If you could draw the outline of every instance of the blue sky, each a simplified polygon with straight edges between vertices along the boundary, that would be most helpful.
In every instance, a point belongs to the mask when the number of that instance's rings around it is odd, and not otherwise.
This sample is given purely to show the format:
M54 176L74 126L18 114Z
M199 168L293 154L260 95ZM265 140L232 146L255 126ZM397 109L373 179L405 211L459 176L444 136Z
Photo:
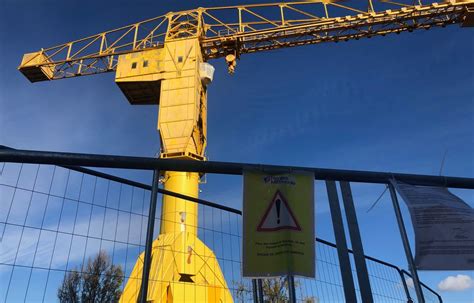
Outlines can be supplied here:
M446 28L335 44L325 44L247 55L243 55L233 76L228 75L224 60L212 60L216 72L208 94L208 158L214 160L430 174L439 174L442 157L446 153L443 175L474 177L474 72L474 31L454 25ZM16 148L141 156L153 156L160 148L156 130L157 108L152 106L131 106L114 83L112 74L32 84L17 71L22 54L76 39L162 14L168 11L203 6L222 5L219 1L182 2L164 1L24 1L2 0L0 4L0 59L0 143ZM383 190L382 186L354 184L353 188L366 253L406 268L406 263L389 199L386 195L372 212L365 212ZM210 175L202 189L201 197L241 209L242 178ZM316 182L316 208L317 236L333 241L324 185ZM473 272L420 272L422 280L435 289L440 281L451 275L462 274L473 276ZM474 302L473 288L460 292L441 292L446 302ZM141 172L119 172L125 176L148 182L151 175ZM474 202L472 191L454 191L472 206ZM405 222L410 222L404 206ZM246 3L237 1L226 1L230 4Z

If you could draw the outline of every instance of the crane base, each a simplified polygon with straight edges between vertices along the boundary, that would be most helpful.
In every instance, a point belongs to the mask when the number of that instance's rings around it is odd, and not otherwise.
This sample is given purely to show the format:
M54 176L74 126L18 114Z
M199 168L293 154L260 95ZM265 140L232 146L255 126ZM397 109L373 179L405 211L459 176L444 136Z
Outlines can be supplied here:
M148 287L147 302L228 302L234 302L214 253L194 234L187 232L161 234L153 243L152 250L152 259ZM143 252L138 259L124 289L120 302L137 302L140 292L144 256Z

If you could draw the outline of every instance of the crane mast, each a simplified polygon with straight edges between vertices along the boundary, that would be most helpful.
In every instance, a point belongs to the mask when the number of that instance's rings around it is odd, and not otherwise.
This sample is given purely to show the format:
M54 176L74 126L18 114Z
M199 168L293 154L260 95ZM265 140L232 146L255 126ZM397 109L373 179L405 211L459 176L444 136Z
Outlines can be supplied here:
M24 55L19 70L32 82L62 79L115 71L115 82L132 105L159 104L158 128L161 144L160 158L174 158L204 161L207 141L207 86L212 80L213 68L206 61L225 57L230 73L234 72L237 60L244 54L328 42L347 41L457 24L466 27L474 27L474 0L451 0L447 2L403 3L388 1L353 1L356 5L322 0L309 2L289 2L202 8L170 13L130 25ZM160 235L153 243L148 300L155 302L189 301L232 302L232 298L214 253L197 237L198 215L197 204L169 196L163 196ZM200 177L197 173L177 172L162 172L165 189L197 198ZM137 261L122 295L121 302L138 301L143 261L143 253Z

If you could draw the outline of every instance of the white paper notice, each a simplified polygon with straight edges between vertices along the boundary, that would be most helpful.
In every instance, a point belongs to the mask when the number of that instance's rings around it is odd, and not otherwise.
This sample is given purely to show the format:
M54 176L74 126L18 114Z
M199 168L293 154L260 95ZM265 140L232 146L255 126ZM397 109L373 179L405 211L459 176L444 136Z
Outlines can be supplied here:
M474 270L474 209L445 188L437 187L415 186L399 182L391 181L407 205L411 216L415 233L415 263L417 268L423 270Z

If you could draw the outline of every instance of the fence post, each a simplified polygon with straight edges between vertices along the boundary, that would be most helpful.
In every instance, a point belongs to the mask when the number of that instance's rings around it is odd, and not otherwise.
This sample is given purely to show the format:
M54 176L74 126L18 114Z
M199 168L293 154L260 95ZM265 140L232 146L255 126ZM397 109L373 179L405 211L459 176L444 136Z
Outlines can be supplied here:
M362 302L367 303L373 303L373 298L372 293L365 256L355 209L351 190L350 183L345 181L339 181L340 185L344 207L346 215L346 218L348 225L349 234L351 241L353 253L360 290Z
M145 249L144 257L144 261L142 273L142 281L140 291L140 303L147 303L147 295L149 276L151 261L152 247L154 228L155 216L156 212L157 194L158 187L159 183L159 171L154 169L153 174L153 179L149 211L147 229Z
M296 296L295 289L294 276L292 275L288 275L287 277L288 281L289 299L289 303L296 303Z
M394 209L402 240L407 260L410 271L411 272L417 297L419 303L425 303L425 302L418 275L414 262L409 242L404 223L399 204L396 192L394 187L392 183L388 183L390 193Z
M263 287L262 283L262 279L257 279L258 291L258 297L259 303L263 303L264 301Z
M258 298L257 290L257 286L256 279L252 279L252 285L253 299L254 303L259 303Z
M326 180L326 185L333 228L335 236L341 275L346 303L347 302L357 302L352 272L347 245L339 200L335 181L331 180Z

